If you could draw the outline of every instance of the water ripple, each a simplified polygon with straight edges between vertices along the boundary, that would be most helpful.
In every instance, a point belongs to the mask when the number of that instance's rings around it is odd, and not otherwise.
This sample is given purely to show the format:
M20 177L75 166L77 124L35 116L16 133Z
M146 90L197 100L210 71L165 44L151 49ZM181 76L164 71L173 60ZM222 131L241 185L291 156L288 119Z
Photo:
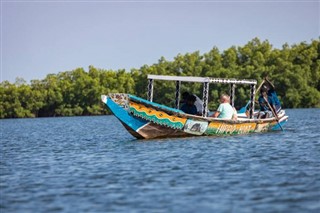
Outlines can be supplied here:
M320 212L320 146L317 119L311 119L314 114L319 113L319 109L303 109L301 110L287 110L290 117L284 132L278 132L227 137L198 137L139 141L130 136L113 116L29 119L0 120L1 124L0 195L0 212L151 212Z

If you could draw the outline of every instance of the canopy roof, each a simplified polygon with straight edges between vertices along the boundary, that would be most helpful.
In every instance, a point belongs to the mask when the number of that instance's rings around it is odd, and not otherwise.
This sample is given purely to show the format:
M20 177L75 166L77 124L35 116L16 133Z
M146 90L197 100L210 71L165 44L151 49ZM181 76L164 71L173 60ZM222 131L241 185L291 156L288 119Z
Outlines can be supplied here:
M256 80L248 79L236 79L218 78L202 77L182 76L177 76L157 75L148 75L148 79L161 80L173 81L190 82L209 83L213 83L232 84L245 84L256 85L257 83L257 81Z

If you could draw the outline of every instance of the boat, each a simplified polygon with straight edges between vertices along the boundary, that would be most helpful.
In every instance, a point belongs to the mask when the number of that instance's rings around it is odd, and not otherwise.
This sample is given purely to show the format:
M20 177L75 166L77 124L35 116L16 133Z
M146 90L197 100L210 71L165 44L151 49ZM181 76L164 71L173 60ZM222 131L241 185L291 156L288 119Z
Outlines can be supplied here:
M112 113L122 124L131 135L138 139L171 138L178 137L201 136L220 136L246 134L281 130L283 125L287 122L288 118L283 109L276 117L262 119L255 117L254 104L255 91L257 80L239 79L230 79L203 77L181 76L151 75L147 75L148 85L147 100L132 94L122 93L111 93L107 95L101 95L101 99ZM235 89L237 84L250 85L250 90L249 112L245 113L240 113L237 120L217 118L210 117L208 109L209 84L230 84L230 104L234 107ZM201 116L197 115L193 115L185 113L179 109L180 97L180 87L183 82L203 83L203 111ZM154 80L167 81L176 81L175 108L158 103L153 102Z

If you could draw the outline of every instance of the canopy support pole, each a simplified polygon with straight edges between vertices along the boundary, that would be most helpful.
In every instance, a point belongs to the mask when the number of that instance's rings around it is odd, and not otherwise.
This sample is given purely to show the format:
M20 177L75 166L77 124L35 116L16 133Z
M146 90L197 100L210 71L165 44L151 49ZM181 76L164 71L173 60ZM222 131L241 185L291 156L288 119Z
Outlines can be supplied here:
M250 87L250 110L249 115L251 120L254 116L254 112L255 102L255 89L256 85L255 84L251 84Z
M232 106L233 108L234 106L235 93L235 89L236 85L233 83L232 82L230 89L231 90L230 93L230 102Z
M152 79L148 79L148 87L147 100L151 102L153 101L153 84L154 80Z
M178 109L181 107L179 106L180 100L180 91L181 81L176 81L176 86L175 101L175 105L176 109Z
M209 88L209 82L205 82L204 84L203 82L203 110L202 115L203 117L207 117L208 111L208 104Z

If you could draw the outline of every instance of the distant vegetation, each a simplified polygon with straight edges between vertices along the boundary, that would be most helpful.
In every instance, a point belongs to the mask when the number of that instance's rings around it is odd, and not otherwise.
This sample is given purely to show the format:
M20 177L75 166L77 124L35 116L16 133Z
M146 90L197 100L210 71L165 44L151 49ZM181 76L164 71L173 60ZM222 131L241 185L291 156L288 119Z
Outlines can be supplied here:
M257 37L241 47L233 46L221 53L216 47L202 55L198 51L191 53L177 55L173 61L168 61L162 56L157 63L152 65L145 65L138 69L133 69L129 72L122 70L112 70L100 69L90 66L88 72L81 68L56 74L48 74L44 80L32 80L29 85L22 79L17 78L15 84L5 81L0 83L0 118L13 118L59 116L92 115L100 115L109 113L104 105L100 100L100 95L114 92L129 93L145 98L147 90L147 74L190 76L204 76L224 78L255 79L260 83L266 75L275 85L284 108L298 108L320 107L320 39L314 40L309 43L304 42L290 46L285 43L281 49L275 49L267 40L261 42ZM155 88L154 101L171 106L174 106L174 95L175 87L174 82L155 82ZM228 92L229 88L224 85L212 85L210 87L210 109L213 110L217 107L219 94L223 92ZM248 98L249 88L243 87L237 87L235 104L238 108L244 105ZM181 92L190 91L202 97L202 84L184 83Z

